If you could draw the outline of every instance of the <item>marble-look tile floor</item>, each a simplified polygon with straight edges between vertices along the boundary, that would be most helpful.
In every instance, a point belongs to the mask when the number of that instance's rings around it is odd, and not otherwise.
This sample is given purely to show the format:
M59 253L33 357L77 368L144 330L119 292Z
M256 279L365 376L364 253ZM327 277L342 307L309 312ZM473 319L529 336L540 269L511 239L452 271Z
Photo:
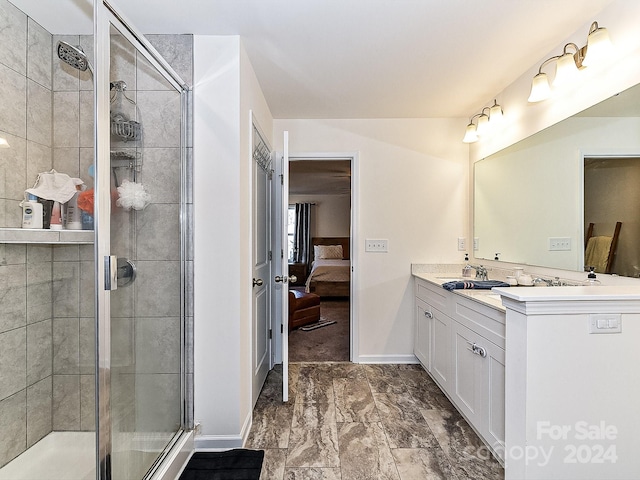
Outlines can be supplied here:
M414 480L437 479L455 480L472 479L504 479L504 470L420 365L371 365L344 363L291 363L289 369L289 403L282 403L281 390L282 373L278 368L271 371L254 409L253 425L245 447L266 450L261 480Z

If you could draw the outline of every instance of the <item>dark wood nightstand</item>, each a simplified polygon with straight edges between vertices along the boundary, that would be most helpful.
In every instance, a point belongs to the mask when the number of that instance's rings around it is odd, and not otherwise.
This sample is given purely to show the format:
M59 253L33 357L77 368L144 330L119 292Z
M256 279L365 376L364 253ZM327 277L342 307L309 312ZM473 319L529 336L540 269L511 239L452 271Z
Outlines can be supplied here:
M290 282L291 285L299 286L304 285L306 280L307 274L307 265L304 263L289 263L289 276L295 275L297 277L296 282Z

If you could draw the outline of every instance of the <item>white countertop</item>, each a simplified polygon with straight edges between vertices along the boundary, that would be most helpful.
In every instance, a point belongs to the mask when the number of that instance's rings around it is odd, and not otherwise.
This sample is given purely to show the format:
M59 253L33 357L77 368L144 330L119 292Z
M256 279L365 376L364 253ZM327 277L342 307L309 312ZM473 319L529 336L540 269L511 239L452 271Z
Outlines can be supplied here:
M456 289L451 292L469 298L505 312L501 296L520 302L550 302L573 301L589 302L618 301L635 301L640 300L640 286L601 286L579 286L545 287L522 286L510 287L495 287L490 290L476 289ZM438 272L413 272L414 276L440 286L446 282L461 279L461 275L456 273Z
M640 286L603 286L577 286L555 287L524 287L494 288L493 292L512 299L522 302L563 301L605 301L628 300L640 300Z
M504 312L505 308L502 304L500 294L493 290L483 289L456 289L451 291L451 293L463 296L484 304L496 309ZM439 286L446 282L461 279L461 275L454 273L430 273L416 272L412 274L417 278L424 280Z

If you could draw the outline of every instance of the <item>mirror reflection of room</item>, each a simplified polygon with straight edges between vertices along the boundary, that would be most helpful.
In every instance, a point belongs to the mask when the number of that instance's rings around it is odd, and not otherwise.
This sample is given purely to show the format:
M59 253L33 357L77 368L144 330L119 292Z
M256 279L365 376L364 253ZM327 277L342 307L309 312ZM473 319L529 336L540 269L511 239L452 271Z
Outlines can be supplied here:
M350 278L351 180L349 160L291 160L290 164L289 191L288 242L289 275L297 279L290 283L289 302L289 358L291 362L326 361L350 361Z
M477 240L476 258L493 259L497 251L503 261L575 271L584 271L596 261L585 258L590 223L594 224L591 236L615 238L616 223L621 222L618 239L613 248L601 250L598 255L604 262L595 272L606 273L608 254L612 253L608 273L636 278L640 272L637 248L640 232L636 215L638 175L634 167L640 154L640 86L635 86L484 159L474 164L474 236Z

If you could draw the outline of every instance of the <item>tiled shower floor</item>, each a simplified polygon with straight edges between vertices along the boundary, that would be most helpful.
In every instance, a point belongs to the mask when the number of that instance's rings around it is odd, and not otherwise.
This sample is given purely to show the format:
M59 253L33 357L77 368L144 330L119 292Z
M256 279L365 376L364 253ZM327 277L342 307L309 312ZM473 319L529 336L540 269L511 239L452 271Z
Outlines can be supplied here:
M95 432L52 432L19 456L0 469L0 480L32 480L36 479L47 480L95 480Z

